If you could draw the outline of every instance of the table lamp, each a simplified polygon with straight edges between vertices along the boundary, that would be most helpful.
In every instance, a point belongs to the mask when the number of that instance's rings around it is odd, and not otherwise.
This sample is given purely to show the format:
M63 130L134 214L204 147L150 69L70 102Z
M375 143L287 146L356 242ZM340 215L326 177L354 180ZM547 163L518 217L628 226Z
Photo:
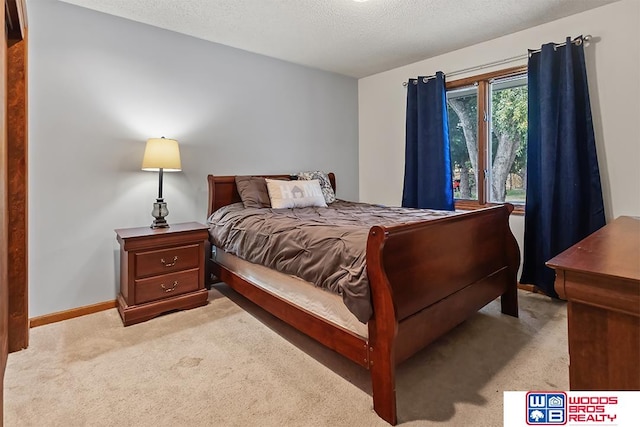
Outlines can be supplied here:
M169 214L166 203L163 199L162 191L163 185L163 172L174 172L181 171L181 163L178 143L176 140L163 138L151 138L147 140L142 165L142 170L149 171L159 171L159 186L158 197L156 201L153 205L152 216L155 218L150 228L168 228L169 226L165 218Z

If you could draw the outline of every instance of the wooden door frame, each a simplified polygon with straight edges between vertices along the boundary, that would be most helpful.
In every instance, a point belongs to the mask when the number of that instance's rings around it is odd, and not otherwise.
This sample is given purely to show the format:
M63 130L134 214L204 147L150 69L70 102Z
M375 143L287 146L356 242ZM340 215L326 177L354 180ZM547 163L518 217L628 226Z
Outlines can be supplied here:
M0 118L3 130L0 139L0 311L2 316L0 320L0 427L3 423L3 384L8 352L16 351L27 347L28 343L27 224L27 69L27 28L25 0L5 0L5 11L2 17L2 23L5 30L5 38L1 49L0 72L2 83L2 103Z
M3 423L3 390L4 374L7 360L8 350L8 289L7 270L8 252L7 231L8 227L7 208L7 175L6 170L7 158L6 154L7 150L6 123L6 61L7 39L6 35L3 42L0 46L0 79L3 83L0 87L0 93L2 96L2 103L0 106L0 427ZM2 25L6 30L5 14L2 14L1 21Z
M27 55L28 37L25 0L6 0L12 25L8 35L7 62L7 97L6 101L7 127L7 179L8 227L8 255L10 261L7 265L8 283L8 333L8 351L13 352L27 348L29 327L28 318L28 263L27 240L28 176L27 79Z

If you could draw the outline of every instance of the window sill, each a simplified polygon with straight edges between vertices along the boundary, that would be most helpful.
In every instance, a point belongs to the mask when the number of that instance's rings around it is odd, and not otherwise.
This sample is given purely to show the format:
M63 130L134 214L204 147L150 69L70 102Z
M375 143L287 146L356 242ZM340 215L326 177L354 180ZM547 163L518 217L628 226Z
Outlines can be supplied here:
M495 203L479 204L477 201L456 199L455 202L455 210L475 210L489 207L494 206L499 206L501 203ZM525 212L525 204L515 203L511 203L514 207L512 215L520 216L524 216Z

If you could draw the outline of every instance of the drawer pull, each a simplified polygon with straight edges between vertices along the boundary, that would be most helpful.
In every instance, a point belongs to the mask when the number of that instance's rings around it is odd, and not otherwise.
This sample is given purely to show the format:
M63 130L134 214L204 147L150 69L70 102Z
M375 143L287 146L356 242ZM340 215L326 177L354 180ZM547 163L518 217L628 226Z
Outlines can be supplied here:
M161 284L161 288L163 289L165 293L168 293L173 291L177 288L178 284L178 281L174 281L171 287L166 287L164 283Z
M170 263L167 263L164 258L161 259L161 263L166 267L172 267L176 265L178 258L178 256L174 256L173 259L174 260Z

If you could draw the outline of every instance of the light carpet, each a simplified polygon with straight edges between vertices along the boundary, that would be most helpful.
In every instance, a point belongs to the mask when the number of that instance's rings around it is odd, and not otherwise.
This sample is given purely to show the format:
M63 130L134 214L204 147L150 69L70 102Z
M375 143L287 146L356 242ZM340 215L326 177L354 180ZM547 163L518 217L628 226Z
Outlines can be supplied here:
M168 314L137 325L124 328L115 309L32 329L29 349L9 355L5 379L5 426L384 426L389 425L373 413L369 372L303 335L253 305L221 283L210 292L210 303L205 307ZM495 300L477 314L399 367L397 385L399 423L404 425L501 426L503 390L568 390L568 361L565 304L540 295L520 291L520 319L500 314L500 302Z

